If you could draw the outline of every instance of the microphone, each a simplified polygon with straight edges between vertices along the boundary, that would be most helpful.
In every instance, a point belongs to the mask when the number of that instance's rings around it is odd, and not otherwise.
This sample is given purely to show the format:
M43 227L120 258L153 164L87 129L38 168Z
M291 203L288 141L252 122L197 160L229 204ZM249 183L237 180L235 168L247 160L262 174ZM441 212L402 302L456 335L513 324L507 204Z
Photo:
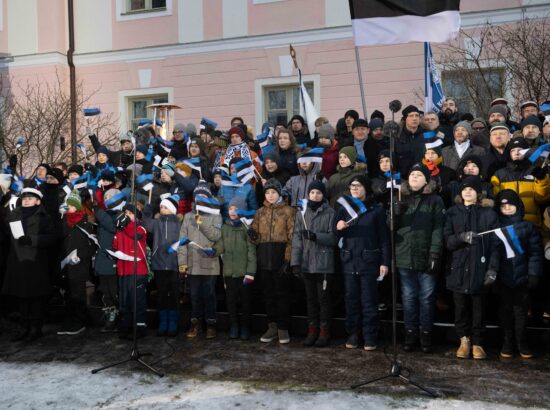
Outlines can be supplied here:
M385 122L383 126L382 133L384 137L388 137L390 138L395 136L399 132L399 128L400 128L398 123L392 120Z
M402 105L401 101L397 100L394 100L389 103L389 108L391 112L395 113L401 110L402 106Z

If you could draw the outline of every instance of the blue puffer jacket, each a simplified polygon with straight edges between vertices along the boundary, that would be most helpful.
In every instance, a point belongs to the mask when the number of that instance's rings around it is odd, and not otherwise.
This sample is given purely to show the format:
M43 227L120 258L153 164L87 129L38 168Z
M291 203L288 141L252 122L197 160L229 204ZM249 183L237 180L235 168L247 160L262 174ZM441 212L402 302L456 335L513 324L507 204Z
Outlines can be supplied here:
M223 197L222 216L223 220L227 219L228 215L229 204L234 197L241 197L245 199L247 206L248 210L254 210L258 209L258 206L256 197L255 192L251 184L247 183L243 185L238 187L224 186L221 187L221 197Z
M146 228L147 232L153 234L153 243L151 267L153 271L161 270L178 271L178 267L177 252L172 253L168 253L168 248L174 243L179 240L179 235L181 224L181 216L179 219L175 214L167 215L159 215L153 219L152 209L150 205L146 205L143 215L142 225Z
M386 214L383 207L375 203L372 198L368 198L364 203L368 211L357 219L351 222L349 228L339 231L335 228L340 220L347 221L351 219L347 212L342 206L335 217L333 231L338 238L342 238L340 251L340 255L342 263L342 272L346 274L378 274L380 265L390 266L391 260L390 239L388 229L386 223Z
M511 245L515 252L516 256L509 259L507 258L503 243L499 241L501 259L500 268L497 277L497 281L509 288L513 288L527 285L529 275L538 276L542 276L543 258L543 247L540 234L538 230L532 222L523 220L524 214L524 206L520 200L520 206L515 215L511 216L505 216L499 213L499 226L503 228L507 226L512 225L524 253L520 253L515 247L513 243Z

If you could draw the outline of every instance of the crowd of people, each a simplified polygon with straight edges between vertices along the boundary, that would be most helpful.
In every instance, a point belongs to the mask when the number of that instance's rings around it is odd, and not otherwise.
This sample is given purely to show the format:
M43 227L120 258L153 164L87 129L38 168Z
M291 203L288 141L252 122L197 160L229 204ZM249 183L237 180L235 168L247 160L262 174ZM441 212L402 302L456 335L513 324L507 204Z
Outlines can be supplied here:
M460 342L456 357L484 359L488 293L496 294L502 332L501 357L532 357L526 333L528 314L550 318L550 288L547 277L550 254L550 183L548 153L550 149L550 103L524 102L516 123L504 98L492 101L485 119L459 113L455 100L447 98L440 113L423 112L411 104L403 109L398 129L387 125L383 113L376 111L367 120L351 109L333 127L326 117L318 118L312 131L298 114L286 124L265 124L257 137L240 116L233 118L228 131L221 131L213 121L203 118L198 132L194 124L175 124L172 136L161 136L154 123L122 135L118 151L108 147L88 128L87 133L97 156L97 162L40 164L31 176L18 175L18 154L13 152L0 177L0 198L2 298L15 298L19 303L22 328L13 341L33 341L42 335L45 302L54 289L63 288L66 311L60 335L79 335L88 325L86 283L96 282L105 315L102 331L129 338L135 324L138 337L146 335L147 288L152 279L157 286L158 336L176 336L180 322L179 308L182 289L190 295L191 321L186 325L186 338L216 338L216 282L222 279L230 322L229 339L251 339L251 289L260 288L269 324L259 341L290 343L292 280L299 277L304 284L308 326L304 346L326 347L330 342L335 279L340 278L344 285L346 347L374 351L379 345L379 316L388 295L393 250L405 326L403 350L431 352L437 290L446 288L453 296L456 332Z

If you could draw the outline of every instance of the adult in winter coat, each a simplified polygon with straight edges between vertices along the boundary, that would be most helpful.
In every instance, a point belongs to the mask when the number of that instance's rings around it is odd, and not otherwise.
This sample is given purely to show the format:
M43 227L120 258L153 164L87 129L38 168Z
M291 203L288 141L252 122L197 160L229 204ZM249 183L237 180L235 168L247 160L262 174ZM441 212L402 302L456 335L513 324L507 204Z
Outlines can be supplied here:
M317 144L317 140L315 138L311 138L310 132L304 119L302 116L297 114L292 117L289 121L288 126L292 131L296 141L296 143L300 145L305 144L309 147L313 147Z
M366 175L366 165L362 163L356 162L357 157L357 153L354 146L350 146L340 149L339 158L339 165L337 168L337 173L333 174L329 180L327 186L327 197L332 208L336 208L338 198L343 195L350 195L349 183L355 176L362 175Z
M506 150L507 145L511 138L510 130L506 124L502 123L496 123L491 125L490 134L490 147L487 152L482 158L482 162L484 166L482 173L489 181L497 170L505 167L509 157L508 153Z
M471 144L470 137L472 134L472 129L470 125L467 121L461 121L455 125L453 131L454 143L442 149L443 165L456 171L461 160L466 156L473 155L482 156L485 154L485 150L481 147Z
M51 243L56 240L51 219L49 215L41 205L42 193L34 188L24 188L21 193L21 206L16 208L6 216L6 224L3 229L5 236L9 235L10 245L2 293L13 296L18 299L22 322L24 327L23 332L14 338L14 341L32 341L42 336L42 327L44 315L44 300L51 292L50 278L48 270L48 264L50 256L49 251ZM10 223L21 223L23 230L23 235L16 238L10 227Z
M187 334L188 339L196 337L202 332L202 320L206 319L207 329L206 338L214 338L216 334L216 301L215 286L217 277L220 273L220 266L218 258L206 256L201 249L193 245L187 245L178 247L178 261L180 273L187 274L191 295L191 327ZM220 215L201 212L188 212L184 217L180 232L180 237L184 236L202 248L210 248L221 238L222 219ZM212 199L212 195L206 183L200 181L193 193L195 201L200 195Z
M446 215L444 229L444 236L447 248L451 253L451 267L447 274L447 289L453 292L455 307L455 328L461 342L456 354L458 358L469 358L472 352L474 359L486 359L486 354L482 346L484 341L486 310L486 300L487 286L494 282L499 266L499 255L496 240L493 234L478 236L478 234L497 228L498 224L497 216L493 209L493 201L488 199L481 199L481 180L477 177L471 176L462 180L460 202L449 209Z
M296 215L292 243L291 266L294 274L302 273L306 293L308 317L308 329L307 336L303 343L306 346L324 347L328 345L330 336L330 326L332 318L331 292L335 269L334 262L336 238L333 232L333 222L335 211L329 207L325 195L325 185L320 181L314 181L309 184L306 209L299 210Z
M87 304L86 283L89 278L92 260L97 248L88 235L93 233L93 226L88 222L86 214L83 209L80 195L77 190L73 190L66 199L67 212L64 216L62 230L63 243L61 256L64 260L70 256L72 252L76 252L74 260L79 260L76 264L68 262L65 267L65 275L67 279L66 314L64 326L57 334L61 335L76 335L81 333L86 329L87 321Z
M420 114L418 108L410 104L402 110L401 129L395 141L395 153L397 160L399 172L404 175L408 175L408 171L412 165L422 160L425 149L423 135L426 130L421 127L420 122Z
M280 160L280 167L288 172L291 176L298 175L297 160L297 155L299 150L295 139L293 133L289 130L284 128L280 129L277 135L277 142L275 150L279 154Z
M338 165L339 149L338 141L335 139L336 131L332 125L328 124L323 124L320 128L318 133L319 137L318 142L318 147L324 148L324 151L322 159L321 170L322 176L328 180L336 171Z
M238 215L236 210L247 210L246 199L239 197L234 197L229 205L229 216L222 227L221 237L215 244L216 255L223 255L223 274L227 300L227 305L230 321L229 339L237 339L240 333L241 340L248 340L250 336L250 319L251 315L250 294L250 288L254 282L257 262L256 257L256 247L250 242L247 234L248 228ZM240 302L242 314L239 328L238 306Z
M282 198L282 185L275 179L269 179L265 185L265 199L264 204L256 213L254 220L248 232L251 241L257 245L258 276L261 282L265 301L268 320L268 329L261 337L261 342L268 343L278 338L280 344L286 344L290 342L289 330L290 324L290 294L291 288L290 265L292 236L294 227L295 210L284 202Z
M320 163L308 162L306 163L302 162L297 164L298 165L299 175L293 176L290 178L284 186L283 190L289 197L289 204L292 206L297 206L298 200L307 198L308 192L308 188L312 181L318 179L319 173L321 168Z
M339 209L334 219L334 232L341 242L340 250L341 270L344 275L346 314L346 330L349 336L346 343L346 348L357 348L362 333L365 350L369 351L377 349L378 335L378 301L377 278L382 278L388 273L391 259L390 254L390 242L388 230L386 223L386 212L381 206L375 203L373 196L369 179L364 175L357 175L352 178L350 184L351 195L363 203L366 211L355 218L350 215L344 206Z
M521 137L511 139L506 150L509 156L509 160L505 167L497 171L490 180L493 186L493 192L495 196L503 189L512 189L520 196L525 208L525 220L532 222L539 228L542 226L542 218L540 210L540 206L547 205L550 201L550 177L548 174L548 167L542 168L533 166L522 151L529 148L527 141Z
M395 211L397 215L396 248L396 265L399 270L406 336L403 350L412 351L420 340L422 351L426 353L431 352L431 337L434 318L435 291L437 276L439 270L443 247L443 230L444 206L443 201L436 192L437 184L431 177L430 172L426 167L420 164L415 164L411 169L407 181L402 182L401 187L402 201L396 204Z
M499 216L499 224L504 232L509 232L504 228L511 227L516 236L510 242L514 255L507 255L506 251L501 251L500 269L497 276L497 289L500 299L499 310L504 339L500 355L503 358L512 358L516 346L522 358L532 358L533 354L528 345L526 328L527 322L529 289L536 288L542 275L543 261L543 249L540 235L533 223L523 220L524 206L518 194L512 190L505 189L499 192L495 200L496 204L495 208Z

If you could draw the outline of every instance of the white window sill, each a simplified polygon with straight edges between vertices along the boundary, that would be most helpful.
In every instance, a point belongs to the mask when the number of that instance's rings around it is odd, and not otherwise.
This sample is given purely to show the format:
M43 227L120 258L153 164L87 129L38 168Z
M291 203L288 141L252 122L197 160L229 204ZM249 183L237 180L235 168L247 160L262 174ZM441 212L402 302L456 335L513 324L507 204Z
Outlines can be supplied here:
M117 0L116 7L116 21L128 21L169 16L173 14L172 0L166 0L166 7L164 8L148 9L144 10L128 11L125 10L125 5L124 0Z

